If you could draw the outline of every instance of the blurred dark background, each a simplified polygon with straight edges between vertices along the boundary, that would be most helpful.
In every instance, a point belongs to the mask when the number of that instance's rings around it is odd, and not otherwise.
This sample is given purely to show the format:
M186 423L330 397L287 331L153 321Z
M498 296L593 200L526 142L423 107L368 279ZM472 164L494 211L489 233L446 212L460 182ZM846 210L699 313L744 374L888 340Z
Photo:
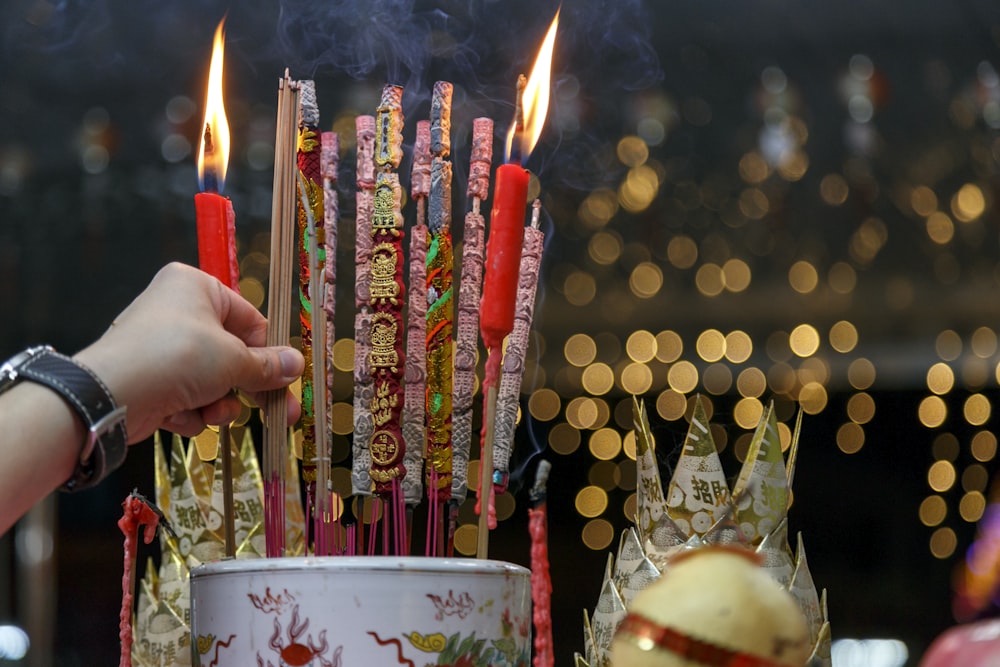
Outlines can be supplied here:
M539 177L546 246L515 464L530 476L538 449L555 464L549 500L557 665L582 649L581 610L594 608L607 555L628 521L622 509L635 488L622 439L630 429L629 394L646 397L666 481L686 430L683 411L696 393L707 397L726 469L735 478L755 410L773 400L789 426L799 405L806 411L790 516L791 533L802 532L816 586L827 589L834 639L902 639L914 664L931 639L952 623L952 582L989 504L994 473L1000 272L997 231L1000 8L988 0L812 3L754 0L744 3L585 1L563 5L547 127L527 166ZM198 189L194 163L213 30L227 11L226 98L234 149L225 193L234 200L244 279L266 283L276 84L283 71L316 81L323 127L342 131L340 266L351 271L354 115L373 112L385 80L406 85L407 149L413 141L413 121L427 116L432 81L454 82L455 220L461 220L472 117L494 117L499 139L512 114L513 80L530 66L556 2L432 2L212 1L8 0L0 15L0 359L41 341L71 353L95 338L166 261L198 262L192 194ZM33 649L21 664L95 665L115 661L121 567L120 503L133 487L152 492L152 448L146 443L100 489L52 499L0 541L0 622L33 627ZM491 538L491 556L527 565L526 492L518 489L513 512ZM605 511L585 518L574 501L586 486L606 492ZM338 331L350 332L350 277L341 279ZM747 355L725 354L718 337L752 343ZM617 449L605 449L608 430L619 433ZM695 369L693 382L671 369Z

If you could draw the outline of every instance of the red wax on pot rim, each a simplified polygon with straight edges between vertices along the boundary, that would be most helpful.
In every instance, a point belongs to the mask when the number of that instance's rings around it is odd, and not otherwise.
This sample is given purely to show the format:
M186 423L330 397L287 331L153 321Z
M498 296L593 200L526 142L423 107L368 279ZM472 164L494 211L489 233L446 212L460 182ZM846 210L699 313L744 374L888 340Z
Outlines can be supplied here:
M195 203L198 237L199 266L201 270L215 277L235 291L239 292L239 270L236 255L235 232L235 215L231 200L216 193L197 193L195 197Z
M480 306L480 330L486 348L498 347L513 328L516 297L520 267L520 257L522 248L529 179L529 172L517 164L504 164L498 168L486 250L483 288Z

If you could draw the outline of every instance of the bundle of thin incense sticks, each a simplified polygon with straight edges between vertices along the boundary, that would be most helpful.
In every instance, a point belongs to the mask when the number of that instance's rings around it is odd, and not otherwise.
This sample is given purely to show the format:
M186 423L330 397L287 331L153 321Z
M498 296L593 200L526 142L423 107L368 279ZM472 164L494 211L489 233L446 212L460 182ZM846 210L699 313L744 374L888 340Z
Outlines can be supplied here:
M266 340L268 345L288 345L290 338L295 253L296 167L294 159L298 98L297 88L286 72L285 76L279 80L272 211L271 258L268 297L268 328ZM283 557L285 549L284 529L285 477L285 463L288 457L287 406L284 390L268 392L264 408L264 487L266 548L268 557Z

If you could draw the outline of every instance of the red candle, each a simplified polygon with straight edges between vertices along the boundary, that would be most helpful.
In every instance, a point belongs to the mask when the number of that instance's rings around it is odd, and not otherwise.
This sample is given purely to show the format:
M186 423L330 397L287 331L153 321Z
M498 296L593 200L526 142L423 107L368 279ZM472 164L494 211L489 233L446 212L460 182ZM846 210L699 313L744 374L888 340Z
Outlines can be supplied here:
M480 329L484 343L488 349L498 347L513 328L515 306L519 274L520 258L523 240L529 173L518 164L508 163L498 168L487 246L483 292L480 306Z
M212 275L234 290L239 292L239 271L236 254L235 237L235 213L230 199L216 193L203 192L195 195L195 203L198 237L198 246L199 266L201 270Z
M198 157L198 168L201 193L195 195L195 203L198 237L199 267L204 271L214 276L235 291L239 291L239 270L236 256L235 235L235 214L230 200L219 194L224 184L228 164L230 135L222 97L222 77L224 40L223 25L221 20L215 33L207 90L204 129Z

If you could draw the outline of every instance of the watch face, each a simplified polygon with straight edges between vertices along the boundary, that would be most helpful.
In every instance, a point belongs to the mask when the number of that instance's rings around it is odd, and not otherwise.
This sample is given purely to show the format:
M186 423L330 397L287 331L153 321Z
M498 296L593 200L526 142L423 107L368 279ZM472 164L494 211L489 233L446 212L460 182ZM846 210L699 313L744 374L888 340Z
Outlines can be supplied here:
M18 353L0 365L0 393L2 393L17 383L19 376L18 370L26 361L40 352L47 349L51 349L50 346L43 345L29 348Z

